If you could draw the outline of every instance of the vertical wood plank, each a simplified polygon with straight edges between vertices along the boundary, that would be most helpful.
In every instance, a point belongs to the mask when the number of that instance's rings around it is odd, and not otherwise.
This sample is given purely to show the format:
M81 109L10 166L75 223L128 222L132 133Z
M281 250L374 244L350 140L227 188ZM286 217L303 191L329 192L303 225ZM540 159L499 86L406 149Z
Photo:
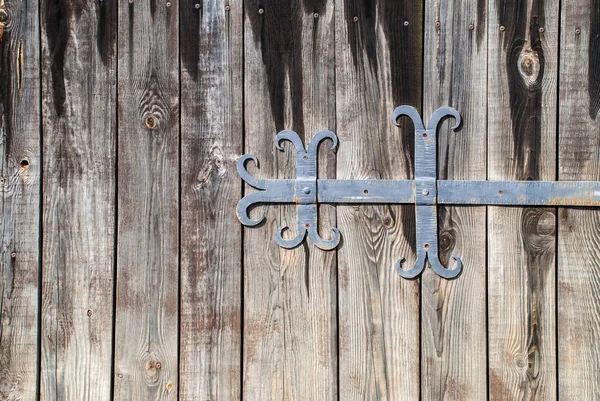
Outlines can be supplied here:
M193 0L185 0L180 3L181 113L181 283L180 400L239 400L241 395L241 336L242 230L234 212L241 193L240 179L236 170L236 159L242 153L243 141L242 116L243 32L243 9L242 0L201 2Z
M176 400L178 391L178 290L179 152L178 1L135 1L119 1L118 128L118 224L114 399L119 400Z
M528 399L533 400L556 400L555 237L555 208L511 208L489 207L488 212L488 288L490 400ZM488 180L556 180L556 95L558 40L558 0L549 0L542 2L530 0L515 1L493 0L489 2L490 18L489 26L488 153Z
M76 1L72 2L48 0L42 3L41 15L42 33L42 101L43 123L43 244L41 400L81 399L86 400L106 400L110 398L112 339L115 194L116 74L116 6L111 2Z
M0 201L2 216L0 223L0 239L2 248L0 262L0 398L8 400L34 400L37 393L38 363L38 295L40 196L40 176L41 168L40 145L40 124L39 25L38 21L39 3L35 1L26 2L7 0L0 2L0 131L1 135L0 148L2 175L0 179L2 194Z
M598 248L600 220L599 210L573 209L562 208L559 215L558 246L558 311L559 397L564 400L575 399L589 400L600 399L600 315L600 265ZM559 130L559 180L600 180L600 0L582 0L575 2L562 2Z
M487 396L486 301L486 207L438 207L440 259L444 265L453 268L452 255L462 258L464 270L457 280L450 281L440 278L430 268L424 271L422 279L422 323L421 330L422 400L485 400ZM457 108L463 119L462 129L456 133L447 128L453 125L453 120L441 127L438 136L438 179L486 180L487 82L487 0L474 1L468 0L440 1L426 2L425 18L424 79L424 118L428 119L437 108L448 105Z
M41 385L41 398L45 400L77 398L84 399L109 399L111 374L114 231L115 108L115 69L116 9L107 3L80 2L68 4L63 2L47 1L42 6L42 83L44 178L43 217L42 350Z
M289 399L294 400L337 400L336 267L335 252L320 251L310 241L293 250L282 249L273 241L277 227L288 225L293 228L284 234L290 238L295 234L296 206L258 207L255 213L266 213L266 225L244 230L244 357L243 397L247 400ZM274 149L273 141L277 132L284 129L296 130L306 144L317 131L325 129L335 130L334 51L334 2L330 0L291 2L250 0L245 2L245 151L256 155L261 164L259 169L251 167L256 175L267 178L295 177L295 153L289 143L284 144L285 153ZM333 153L327 150L330 144L324 142L320 154L320 177L331 177L335 166ZM323 237L327 238L335 218L333 208L327 207L320 210L319 218Z
M338 225L342 234L342 243L338 252L339 264L339 372L340 400L419 400L419 281L407 281L396 274L393 264L404 256L409 264L414 263L415 231L414 206L361 206L341 206L337 208ZM413 177L414 128L408 119L401 120L403 128L399 129L391 123L391 114L395 107L404 104L421 107L423 5L422 1L404 2L382 0L367 2L352 0L337 0L336 5L336 75L337 131L340 141L337 162L337 179L405 179Z

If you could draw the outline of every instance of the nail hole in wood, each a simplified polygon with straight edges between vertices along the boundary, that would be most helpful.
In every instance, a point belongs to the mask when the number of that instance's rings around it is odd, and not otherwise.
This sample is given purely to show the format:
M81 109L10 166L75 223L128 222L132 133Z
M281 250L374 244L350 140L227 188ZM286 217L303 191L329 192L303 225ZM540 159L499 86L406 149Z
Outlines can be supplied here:
M499 195L503 195L504 191L503 193L503 190L499 190L498 193Z
M27 158L23 158L20 162L20 166L25 169L27 169L28 168L30 164L28 159Z
M430 246L427 242L424 246L425 249L429 249L430 247Z
M366 196L369 192L366 188L363 192Z

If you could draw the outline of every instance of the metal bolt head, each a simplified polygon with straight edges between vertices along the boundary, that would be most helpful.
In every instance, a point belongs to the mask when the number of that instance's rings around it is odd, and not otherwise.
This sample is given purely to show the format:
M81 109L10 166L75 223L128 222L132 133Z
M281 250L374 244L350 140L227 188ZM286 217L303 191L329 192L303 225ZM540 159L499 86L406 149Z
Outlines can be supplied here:
M309 187L305 187L303 190L304 193L308 195L308 193L309 195L311 191Z
M427 189L423 189L422 191L422 195L424 196L428 196L429 195L429 191Z
M16 252L13 252L12 251L11 256L13 259L16 258L17 254L16 256Z
M228 4L226 7L225 5L225 10L228 11L230 11L230 7Z
M470 24L469 26L469 30L474 30L474 24Z
M359 19L358 16L354 16L353 19L354 22L358 22Z
M313 16L316 20L319 16L319 14L315 12L313 15Z
M404 21L404 26L408 26L409 25L409 21Z
M435 23L435 27L439 29L441 27L441 23L440 21L436 21Z
M580 35L581 33L581 29L579 28L578 27L575 31L575 33L576 35Z
M263 8L259 8L258 11L259 14L264 14L264 9Z
M540 26L539 31L540 33L544 33L545 32L545 28L541 27Z
M167 2L166 5L167 7L171 7L171 2Z
M501 25L503 26L499 26L501 27L499 28L501 32L504 32L506 28L504 27L506 26Z

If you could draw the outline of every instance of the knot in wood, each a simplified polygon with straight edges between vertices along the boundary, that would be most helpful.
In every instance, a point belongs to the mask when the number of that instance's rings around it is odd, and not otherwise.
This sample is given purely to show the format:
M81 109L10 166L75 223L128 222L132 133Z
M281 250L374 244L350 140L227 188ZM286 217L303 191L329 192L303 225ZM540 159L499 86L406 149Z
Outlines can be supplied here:
M540 66L539 55L534 51L530 49L524 49L521 53L518 60L518 69L521 76L525 85L529 88L536 87L540 71Z
M8 21L9 17L9 16L5 9L0 9L0 23L6 23Z
M152 360L146 362L145 367L145 371L147 376L152 377L156 376L157 373L161 366L159 362Z
M156 128L157 124L157 121L155 117L151 115L148 115L145 120L145 125L148 127L146 128L152 129Z

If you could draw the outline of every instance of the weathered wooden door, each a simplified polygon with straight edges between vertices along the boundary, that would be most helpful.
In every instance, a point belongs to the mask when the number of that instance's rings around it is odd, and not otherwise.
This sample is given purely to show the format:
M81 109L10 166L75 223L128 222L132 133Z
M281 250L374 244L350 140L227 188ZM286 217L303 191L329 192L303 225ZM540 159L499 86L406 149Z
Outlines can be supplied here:
M0 400L521 400L600 400L600 210L581 208L534 208L467 206L439 207L439 245L443 264L454 254L464 259L464 272L457 280L443 280L428 269L415 281L404 280L393 270L396 259L415 260L414 206L319 206L320 233L339 226L344 238L336 251L321 251L308 242L292 250L279 248L272 237L278 226L295 225L295 206L259 206L266 219L262 226L243 229L235 215L236 202L253 189L242 185L235 162L244 153L254 153L262 163L252 173L263 178L294 178L295 160L290 146L279 152L272 144L277 131L293 129L307 141L321 129L333 130L341 140L337 153L320 148L319 169L321 178L410 179L414 174L414 131L409 119L396 128L389 119L396 105L412 105L428 116L440 106L454 106L464 118L462 131L453 134L446 123L439 132L438 178L468 180L600 180L600 0L218 0L0 0L1 209L0 308Z

